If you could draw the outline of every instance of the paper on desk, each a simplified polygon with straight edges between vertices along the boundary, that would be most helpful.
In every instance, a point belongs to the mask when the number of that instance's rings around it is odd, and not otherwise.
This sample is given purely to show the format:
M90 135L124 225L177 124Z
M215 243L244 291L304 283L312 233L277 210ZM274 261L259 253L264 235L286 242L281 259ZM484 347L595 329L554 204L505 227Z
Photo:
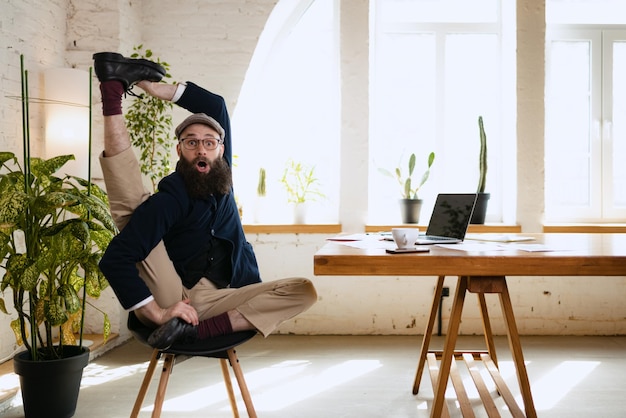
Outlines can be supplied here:
M360 233L356 233L352 234L340 234L326 239L335 242L339 244L355 248L364 249L395 249L396 247L395 243L384 240L382 234Z
M327 240L332 241L358 241L367 239L372 236L365 233L355 233L353 234L342 234L327 238Z
M355 248L364 249L396 249L396 244L392 241L381 240L380 237L369 236L368 238L362 240L356 241L336 241L337 244L339 244Z
M519 250L529 252L540 252L559 251L559 249L549 247L543 244L516 244L513 243L509 244L501 244L501 248L506 249Z
M513 234L487 233L477 233L473 234L467 234L465 237L466 240L491 241L494 242L508 242L531 241L536 238L529 236L524 236Z
M497 244L478 242L461 242L463 243L451 244L436 244L437 248L438 247L455 250L470 252L498 251L504 250L501 245Z

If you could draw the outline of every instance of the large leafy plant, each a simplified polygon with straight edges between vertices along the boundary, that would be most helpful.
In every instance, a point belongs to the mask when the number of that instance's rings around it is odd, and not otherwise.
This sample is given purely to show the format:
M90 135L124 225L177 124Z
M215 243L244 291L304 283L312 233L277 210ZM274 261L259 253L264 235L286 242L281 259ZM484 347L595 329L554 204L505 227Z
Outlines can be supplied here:
M63 357L63 345L77 345L75 333L79 332L81 346L85 306L88 296L96 298L109 285L97 266L101 256L117 230L109 211L106 193L97 186L81 178L70 176L57 177L54 173L75 156L65 155L45 160L37 158L25 158L23 169L12 152L0 152L0 266L5 272L0 284L3 295L8 288L12 290L13 305L18 318L10 323L19 344L24 344L29 351L33 360L43 360ZM110 321L104 312L103 334L106 339L110 333ZM4 299L0 297L0 309L8 314Z
M171 152L174 142L171 135L173 103L145 94L136 95L135 99L126 112L125 117L132 145L140 151L140 168L142 173L149 178L154 192L157 188L158 182L171 172L170 161ZM135 58L142 58L151 60L163 66L166 71L165 78L171 78L169 71L169 64L154 56L150 49L143 49L143 44L133 48L135 52L130 57Z

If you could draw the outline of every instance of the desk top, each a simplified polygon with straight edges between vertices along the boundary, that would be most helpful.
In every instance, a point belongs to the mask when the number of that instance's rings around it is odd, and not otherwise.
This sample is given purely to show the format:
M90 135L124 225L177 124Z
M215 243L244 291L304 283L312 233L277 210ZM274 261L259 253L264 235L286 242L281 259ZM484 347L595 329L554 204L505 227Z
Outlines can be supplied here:
M533 236L535 240L523 243L497 244L502 246L496 250L494 246L485 246L488 251L464 251L432 246L428 253L388 254L381 248L358 249L335 242L327 242L314 256L314 275L361 275L454 276L462 275L487 276L626 276L626 234L566 234L519 234L525 236ZM544 244L549 251L525 251L518 249L521 244Z

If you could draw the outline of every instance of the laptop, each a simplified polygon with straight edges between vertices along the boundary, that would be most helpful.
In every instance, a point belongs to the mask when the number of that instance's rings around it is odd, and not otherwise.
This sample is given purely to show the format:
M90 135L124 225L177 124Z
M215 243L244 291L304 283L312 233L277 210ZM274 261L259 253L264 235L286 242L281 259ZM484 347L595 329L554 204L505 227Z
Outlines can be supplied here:
M425 234L420 236L415 243L418 245L459 243L464 240L472 216L477 196L476 192L467 194L438 194L429 223Z

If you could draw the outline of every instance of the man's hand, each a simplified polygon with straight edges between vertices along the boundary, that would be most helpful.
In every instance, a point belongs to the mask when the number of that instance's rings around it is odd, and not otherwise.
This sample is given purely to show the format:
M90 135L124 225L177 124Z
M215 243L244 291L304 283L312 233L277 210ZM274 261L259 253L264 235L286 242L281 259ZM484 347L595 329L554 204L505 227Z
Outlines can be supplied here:
M164 324L174 317L178 317L194 326L198 325L199 320L197 311L189 303L189 299L180 301L166 309L162 308L153 300L135 311L135 313L140 321L146 325L156 327Z
M152 96L160 99L169 101L173 98L177 88L177 86L172 84L168 84L157 82L152 82L143 80L135 84L148 94Z

